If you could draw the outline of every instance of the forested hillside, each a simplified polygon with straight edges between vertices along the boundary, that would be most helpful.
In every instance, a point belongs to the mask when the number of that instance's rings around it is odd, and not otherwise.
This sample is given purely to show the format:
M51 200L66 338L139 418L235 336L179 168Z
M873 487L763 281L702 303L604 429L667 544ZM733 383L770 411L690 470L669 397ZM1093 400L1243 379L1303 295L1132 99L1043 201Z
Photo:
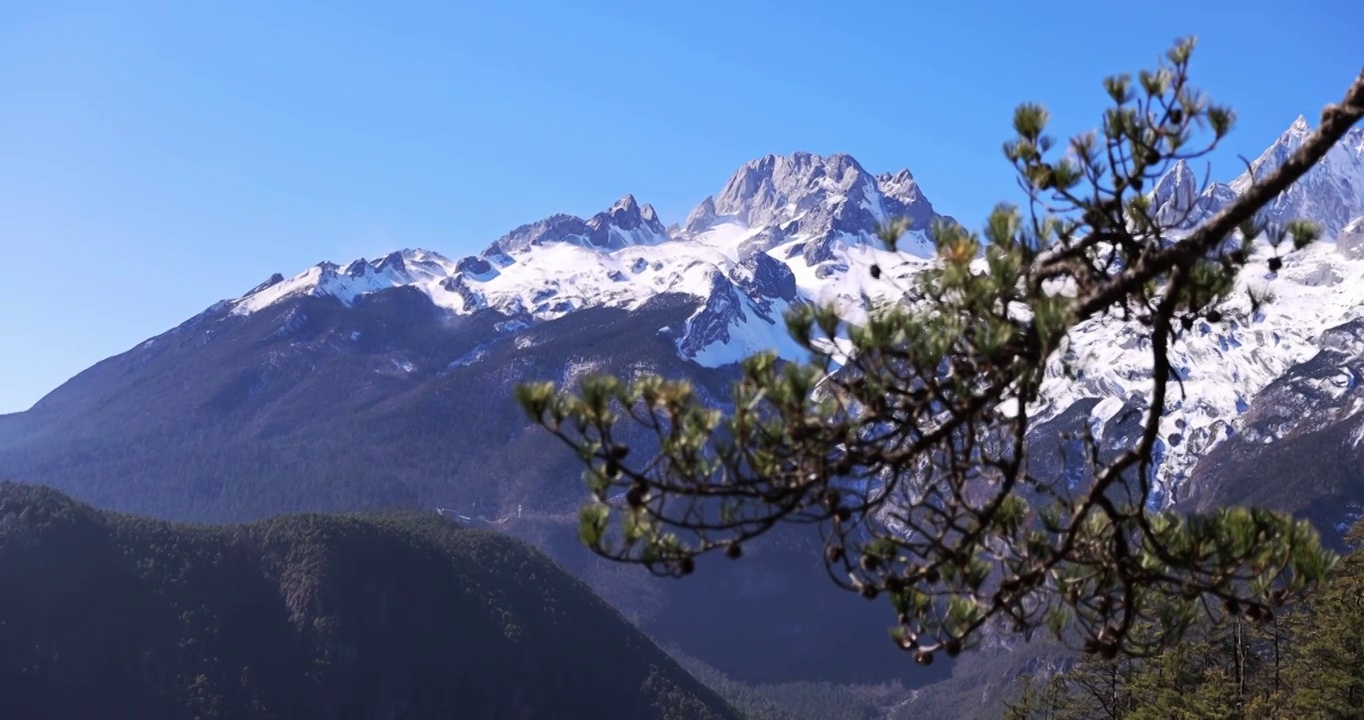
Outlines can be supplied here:
M0 693L8 717L64 719L134 717L152 720L187 718L735 718L739 715L573 577L528 545L495 533L462 528L431 513L334 516L297 514L234 527L180 525L99 511L45 487L6 483L0 486L0 651Z

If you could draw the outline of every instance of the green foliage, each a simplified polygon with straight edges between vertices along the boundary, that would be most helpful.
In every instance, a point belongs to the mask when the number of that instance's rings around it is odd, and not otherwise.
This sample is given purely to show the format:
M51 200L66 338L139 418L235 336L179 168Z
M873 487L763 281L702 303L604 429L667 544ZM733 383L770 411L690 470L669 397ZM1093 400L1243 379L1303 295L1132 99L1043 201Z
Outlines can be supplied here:
M1029 200L1027 211L1001 204L987 220L983 236L944 222L931 229L938 262L907 277L871 270L888 291L854 324L833 307L797 306L786 318L792 337L812 355L807 363L785 364L768 352L745 361L727 413L713 408L685 382L645 376L629 384L609 376L590 379L574 394L544 383L523 388L518 397L531 418L579 452L594 503L583 517L583 539L594 552L668 576L689 575L698 555L720 550L737 558L736 548L784 523L818 523L827 538L826 563L834 582L867 598L888 600L898 621L890 637L923 665L972 645L991 622L1005 633L1048 628L1061 640L1105 658L1152 652L1191 626L1205 606L1224 616L1261 617L1319 583L1335 561L1305 522L1267 511L1235 509L1184 518L1152 507L1151 477L1159 426L1173 375L1168 351L1200 317L1214 323L1242 268L1260 261L1247 252L1258 237L1302 247L1317 234L1305 221L1274 229L1257 222L1257 212L1310 168L1364 113L1364 75L1292 157L1196 229L1154 216L1144 191L1178 161L1201 157L1225 138L1236 117L1189 84L1193 40L1177 42L1155 70L1110 78L1103 84L1113 102L1097 130L1058 144L1047 132L1050 116L1039 104L1020 105L1004 152ZM1151 355L1151 387L1140 436L1108 460L1091 441L1089 483L1071 489L1029 472L1030 412L1054 357L1078 322L1109 315L1145 328ZM630 433L643 431L660 450L651 456L631 452ZM892 252L905 225L897 222L881 235ZM841 340L852 349L841 367L829 349Z
M1282 618L1269 616L1250 621L1235 617L1218 623L1203 619L1177 642L1151 657L1102 659L1086 655L1066 671L1043 676L1021 676L1003 716L1012 720L1031 720L1102 717L1117 720L1197 720L1301 718L1338 718L1343 720L1364 717L1364 568L1364 552L1355 549L1332 570L1331 581ZM1364 532L1364 522L1353 530L1357 541Z
M1287 619L1287 631L1293 639L1289 652L1290 660L1282 675L1283 687L1276 698L1291 716L1321 718L1364 718L1364 642L1364 551L1357 550L1345 557L1337 567L1332 581L1315 596L1307 607ZM1364 539L1364 522L1353 527L1349 539L1358 546Z

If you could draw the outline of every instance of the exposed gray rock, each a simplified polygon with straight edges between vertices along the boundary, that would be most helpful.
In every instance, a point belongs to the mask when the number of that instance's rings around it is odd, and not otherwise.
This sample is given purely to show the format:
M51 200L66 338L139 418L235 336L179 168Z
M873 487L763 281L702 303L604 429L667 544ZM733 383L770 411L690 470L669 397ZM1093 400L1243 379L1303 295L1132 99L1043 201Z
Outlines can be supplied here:
M1337 251L1346 257L1352 259L1359 259L1364 258L1364 215L1354 219L1344 227L1338 236L1336 242Z

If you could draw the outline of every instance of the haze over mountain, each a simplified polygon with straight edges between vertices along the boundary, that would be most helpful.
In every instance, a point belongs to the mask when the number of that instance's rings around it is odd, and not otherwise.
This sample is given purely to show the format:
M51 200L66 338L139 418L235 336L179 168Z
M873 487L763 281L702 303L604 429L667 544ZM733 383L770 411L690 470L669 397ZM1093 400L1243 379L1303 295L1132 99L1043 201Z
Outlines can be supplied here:
M590 218L556 215L518 227L476 255L455 259L413 248L377 258L324 262L289 276L282 274L76 376L24 413L0 417L0 476L51 485L100 507L185 520L250 520L281 512L354 510L399 505L442 509L531 538L648 631L745 680L902 678L903 657L884 638L887 610L829 589L812 538L782 535L748 560L672 585L615 573L588 559L573 535L573 512L584 497L577 460L530 424L511 397L515 383L546 378L570 384L592 372L685 376L716 405L725 405L738 358L769 347L791 361L804 355L787 338L781 312L797 303L837 301L855 315L867 298L893 297L894 288L870 277L873 263L899 281L932 264L931 222L952 220L934 207L909 171L873 174L848 155L793 154L751 160L684 219L671 223L630 195ZM1364 216L1364 131L1356 129L1327 160L1281 198L1274 213L1319 215L1329 241L1289 258L1269 284L1278 301L1256 314L1236 295L1217 325L1200 322L1174 352L1184 389L1162 424L1157 503L1190 506L1247 499L1310 513L1327 530L1348 519L1361 492L1353 470L1364 397L1356 382L1364 346L1354 340L1364 282L1359 216ZM1057 437L1086 426L1112 444L1130 433L1148 376L1138 327L1098 318L1077 328L1063 352L1081 361L1078 382L1053 373L1036 413L1035 457L1059 479L1074 469ZM1199 193L1190 168L1180 165L1151 190L1158 212L1209 214L1245 187L1241 177ZM1287 480L1277 465L1256 460L1265 447L1307 447L1325 469L1310 480ZM896 216L912 219L911 231L894 257L874 240L878 225ZM1252 165L1257 173L1274 166L1306 130L1297 122ZM722 608L728 633L714 633L714 608ZM1247 272L1243 286L1270 279ZM740 588L714 599L716 587Z

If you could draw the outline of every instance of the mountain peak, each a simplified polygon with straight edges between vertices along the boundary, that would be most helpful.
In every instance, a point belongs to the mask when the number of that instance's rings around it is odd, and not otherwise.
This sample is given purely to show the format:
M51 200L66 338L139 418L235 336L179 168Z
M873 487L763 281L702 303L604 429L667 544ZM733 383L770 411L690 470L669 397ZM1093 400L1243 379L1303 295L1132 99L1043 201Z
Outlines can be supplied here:
M769 250L790 243L789 253L802 254L806 263L813 266L834 260L836 248L873 242L877 229L894 218L908 218L912 231L926 231L938 216L907 169L873 176L853 156L843 152L821 155L803 150L784 155L770 154L743 163L718 193L703 200L690 214L681 233L687 237L709 236L712 243L723 237L736 237L741 244L741 254ZM905 249L915 253L916 242L906 242ZM917 245L929 247L925 235Z
M1186 161L1181 159L1168 169L1156 182L1147 197L1151 203L1151 211L1158 222L1173 229L1189 229L1204 221L1234 199L1235 193L1228 185L1218 182L1209 183L1206 187Z
M1364 128L1352 128L1317 164L1264 209L1264 216L1272 222L1281 223L1298 218L1310 218L1320 225L1326 238L1335 239L1351 219L1364 213ZM1245 192L1255 180L1264 177L1278 167L1298 149L1309 135L1310 127L1305 117L1300 114L1271 146L1252 162L1249 168L1228 185L1238 194Z
M604 213L600 213L587 221L590 226L596 218L614 217L619 218L637 218L644 223L651 226L657 224L661 228L661 221L655 208L649 203L640 204L632 194L626 194L618 200Z
M1193 207L1199 191L1196 177L1185 160L1180 159L1163 175L1158 179L1148 196L1157 221L1166 224L1179 224Z
M784 154L769 153L744 163L741 169L750 167L766 171L771 171L779 166L796 167L810 166L841 167L852 166L861 171L865 172L860 164L850 154L843 152L836 152L824 155L808 151L799 150Z
M875 178L878 188L885 196L894 199L907 206L922 206L931 210L931 204L923 197L917 182L911 172L907 169L902 169L895 173L882 173ZM912 223L924 218L910 217Z
M505 256L526 251L535 246L554 243L567 243L610 250L641 244L655 244L669 238L668 233L650 204L641 205L632 194L626 194L605 210L585 220L579 217L563 213L552 215L537 222L518 227L490 245L485 251L485 255Z
M887 172L877 175L876 178L880 183L894 183L898 184L914 182L914 178L911 172L907 168L903 168L894 174Z
M585 222L590 231L587 241L591 246L610 250L639 245L653 245L668 239L669 235L651 205L641 206L632 194L627 194L605 211L597 214Z
M719 194L710 199L717 214L736 217L751 226L773 224L789 205L795 203L794 214L807 212L817 206L859 194L864 187L876 184L874 180L850 154L838 153L825 156L798 150L788 155L769 154L743 164L731 177Z
M639 209L639 205L633 194L626 194L619 199L609 208L608 212L613 212L619 210L623 210L627 212L637 212Z

